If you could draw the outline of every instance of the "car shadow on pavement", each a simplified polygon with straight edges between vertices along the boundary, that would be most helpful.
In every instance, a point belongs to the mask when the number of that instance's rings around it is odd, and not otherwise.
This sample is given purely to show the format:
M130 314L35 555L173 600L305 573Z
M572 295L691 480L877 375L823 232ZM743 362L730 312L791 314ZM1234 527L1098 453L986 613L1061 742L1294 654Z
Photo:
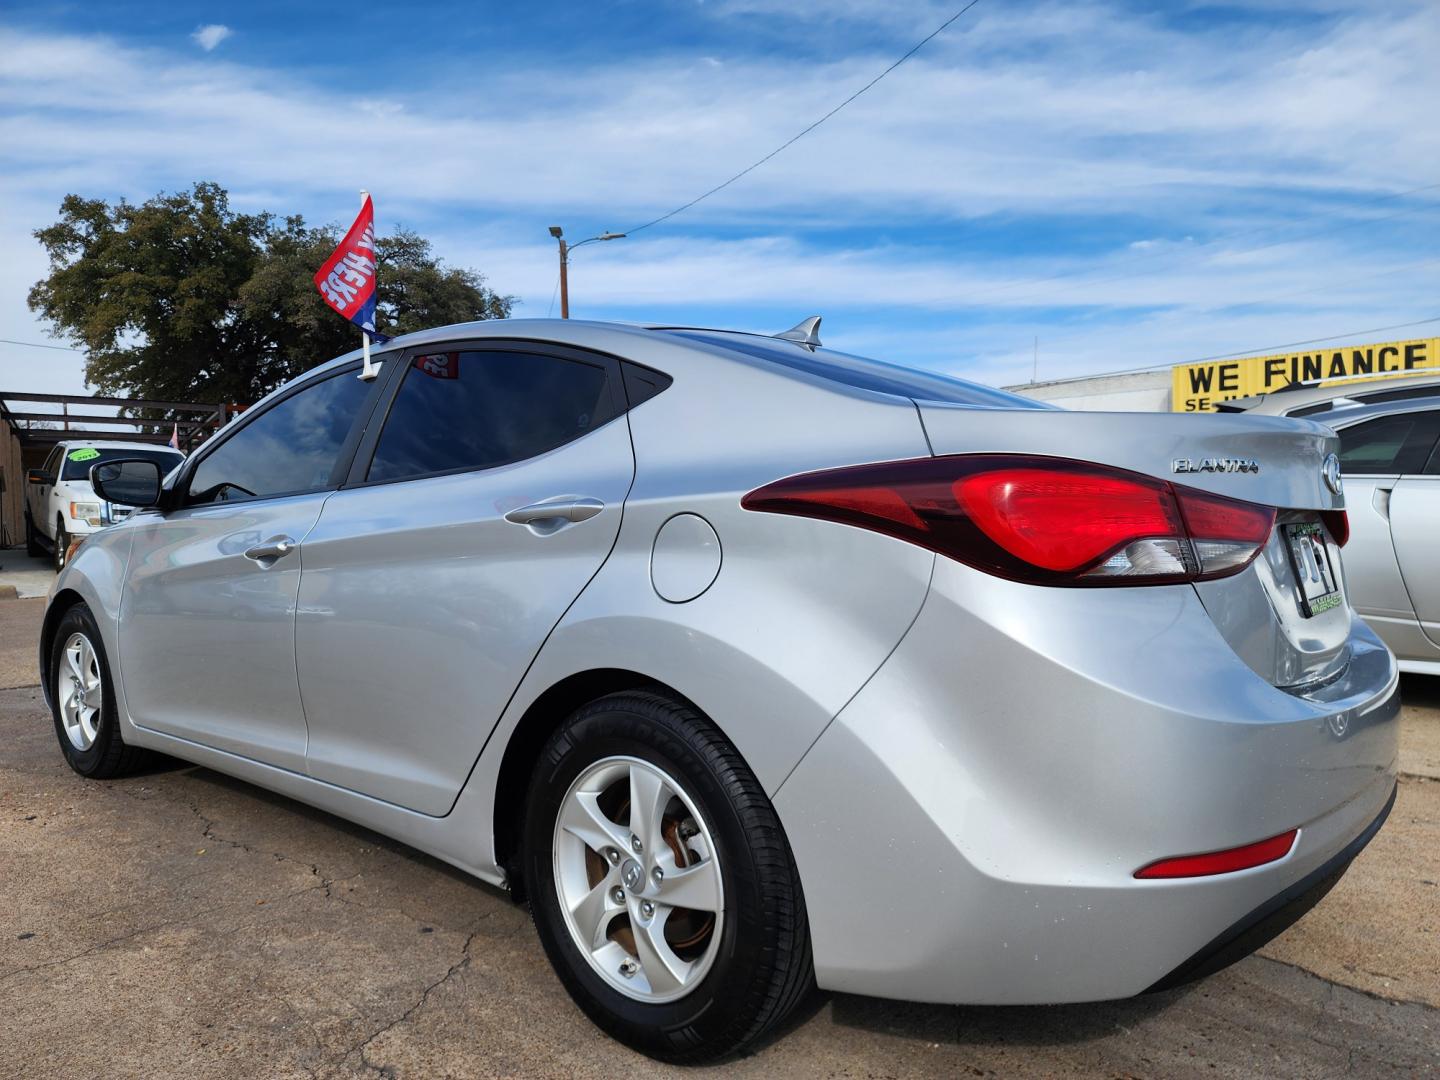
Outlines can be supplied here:
M510 893L404 843L379 834L357 824L284 795L204 767L170 759L176 765L189 770L185 774L188 779L227 791L234 796L267 806L363 843L368 848L386 852L409 861L415 865L475 888L478 893L493 899L511 903ZM230 836L231 842L242 842L244 837ZM312 838L318 843L324 843L324 838L318 835Z
M842 994L831 995L833 1020L838 1025L940 1044L979 1046L1043 1046L1081 1042L1132 1028L1171 1008L1191 992L1192 986L1111 1002L1039 1006L952 1006L892 1001Z
M1401 698L1405 706L1432 708L1440 708L1440 677L1428 675L1410 674L1401 674Z

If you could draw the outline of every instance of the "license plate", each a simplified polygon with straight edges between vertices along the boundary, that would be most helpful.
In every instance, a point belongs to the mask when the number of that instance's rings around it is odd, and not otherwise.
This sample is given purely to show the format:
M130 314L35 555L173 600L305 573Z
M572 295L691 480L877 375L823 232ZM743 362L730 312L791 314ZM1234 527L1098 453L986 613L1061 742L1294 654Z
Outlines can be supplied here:
M1299 604L1302 614L1308 618L1338 606L1343 602L1330 559L1325 534L1318 523L1297 523L1282 526L1291 562L1299 587Z

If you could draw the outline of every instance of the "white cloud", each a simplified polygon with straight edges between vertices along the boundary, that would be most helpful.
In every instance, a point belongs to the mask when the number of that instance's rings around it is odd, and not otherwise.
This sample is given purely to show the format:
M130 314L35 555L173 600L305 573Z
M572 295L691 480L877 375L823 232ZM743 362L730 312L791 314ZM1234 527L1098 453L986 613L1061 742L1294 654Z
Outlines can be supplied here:
M578 253L571 296L580 315L734 309L733 323L753 324L781 307L822 312L852 348L1009 377L1029 377L1031 336L1040 335L1042 376L1112 368L1283 341L1433 315L1438 271L1416 251L1437 220L1437 192L1368 207L1359 202L1440 180L1440 133L1431 114L1440 94L1440 5L1374 4L1315 25L1297 20L1219 37L1094 0L1012 7L984 5L806 140L677 220L685 234L665 227ZM8 149L0 196L29 281L44 269L27 231L50 221L64 192L137 200L208 177L230 186L236 206L338 220L351 210L356 187L374 190L382 230L403 222L429 234L448 261L483 268L497 289L522 295L525 315L544 315L554 285L555 253L544 227L558 221L574 236L630 227L688 200L775 147L875 75L896 53L886 44L830 62L744 55L607 57L552 80L542 68L444 70L431 85L415 74L361 102L281 71L130 46L101 38L0 31L0 142ZM907 36L942 9L868 0L827 0L826 15L851 27L867 18ZM716 17L785 19L780 0L727 0ZM26 321L18 271L0 275L0 323ZM63 73L78 70L108 89L103 102ZM1028 223L1020 250L995 243L1010 225ZM915 235L956 230L944 251ZM361 109L366 153L358 154L353 117Z
M198 27L191 37L206 52L213 51L219 44L232 35L233 31L227 26L220 24L209 24Z

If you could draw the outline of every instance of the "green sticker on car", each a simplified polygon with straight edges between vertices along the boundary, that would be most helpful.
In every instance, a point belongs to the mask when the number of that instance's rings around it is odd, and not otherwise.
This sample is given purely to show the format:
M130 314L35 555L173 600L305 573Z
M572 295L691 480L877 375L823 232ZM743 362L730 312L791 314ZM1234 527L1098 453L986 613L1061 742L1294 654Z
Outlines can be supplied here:
M93 448L83 448L72 451L68 454L68 460L74 462L81 462L93 460L100 456L100 450Z

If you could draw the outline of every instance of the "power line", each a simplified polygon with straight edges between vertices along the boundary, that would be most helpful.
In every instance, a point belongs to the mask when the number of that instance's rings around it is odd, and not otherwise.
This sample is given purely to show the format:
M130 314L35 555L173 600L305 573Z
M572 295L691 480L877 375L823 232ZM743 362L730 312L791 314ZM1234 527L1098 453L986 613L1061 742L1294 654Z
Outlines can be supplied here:
M551 317L559 290L560 278L558 272L550 303L547 309L547 318Z
M1071 290L1088 285L1101 285L1134 278L1150 272L1147 267L1105 277L1085 278L1086 274L1095 273L1096 269L1081 268L1044 277L1023 279L994 286L968 295L967 300L981 299L1015 289L1075 278L1080 280L1051 292ZM1343 222L1284 237L1255 247L1236 249L1228 254L1251 254L1282 245L1360 226L1377 224L1433 207L1422 206L1403 209L1380 217ZM1432 184L1394 193L1357 204L1364 206L1438 189L1440 184ZM1267 227L1219 235L1201 243L1198 248L1209 248L1225 241L1265 232ZM1208 253L1171 262L1165 269L1169 270L1214 258L1216 253ZM1140 255L1126 262L1142 261L1171 253L1158 251L1148 255Z
M1069 381L1118 375L1146 373L1167 370L1180 365L1204 363L1222 360L1274 354L1291 348L1407 328L1440 322L1440 315L1429 318L1403 323L1333 334L1321 337L1268 346L1248 348L1238 351L1133 368L1110 370L1056 381Z
M686 203L650 221L626 230L627 234L631 235L672 218L734 183L767 162L816 129L878 83L900 66L977 4L980 0L971 0L933 31L871 80L818 119L766 155L719 184Z
M84 354L84 350L61 346L42 343L31 342L0 338L0 343L61 351Z
M1332 293L1338 289L1359 283L1400 274L1409 274L1439 264L1440 258L1431 258L1414 263L1331 282L1322 285L1272 294L1238 304L1221 302L1194 309L1193 314L1198 316L1219 313L1229 314L1257 307L1263 307L1298 297ZM1096 335L1095 330L1079 333L1069 333L1056 338L1047 338L1047 346L1052 348L1057 345L1091 341ZM1153 367L1134 370L1154 370Z
M1200 363L1254 355L1263 355L1296 347L1333 341L1342 338L1349 338L1440 322L1440 315L1411 322L1371 328L1281 344L1179 361L1176 363L1189 364Z

